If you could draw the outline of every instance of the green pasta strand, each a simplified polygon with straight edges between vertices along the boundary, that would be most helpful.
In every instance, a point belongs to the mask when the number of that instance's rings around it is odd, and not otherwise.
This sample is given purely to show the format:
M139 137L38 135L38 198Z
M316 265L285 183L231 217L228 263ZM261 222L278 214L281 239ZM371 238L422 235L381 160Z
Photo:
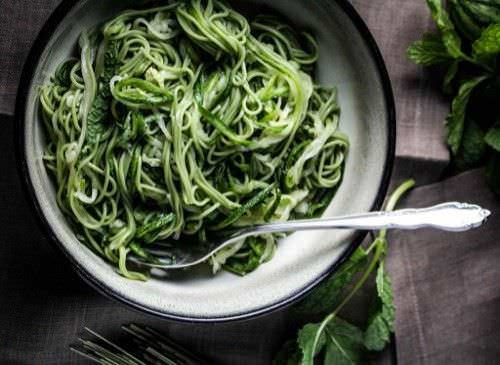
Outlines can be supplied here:
M127 257L131 254L156 262L143 248L154 242L167 241L180 246L204 241L214 231L253 224L319 215L328 204L341 181L349 142L338 129L340 112L335 89L314 84L313 73L319 52L315 39L309 33L300 33L277 17L257 15L252 21L218 0L175 1L156 8L125 11L96 30L82 33L79 43L80 55L62 63L40 92L40 106L47 137L44 161L55 182L58 205L71 223L79 240L116 267L118 272L129 279L146 280L149 274L145 268L135 266ZM242 276L272 258L278 235L265 235L247 239L211 257L210 263L215 271L222 267Z

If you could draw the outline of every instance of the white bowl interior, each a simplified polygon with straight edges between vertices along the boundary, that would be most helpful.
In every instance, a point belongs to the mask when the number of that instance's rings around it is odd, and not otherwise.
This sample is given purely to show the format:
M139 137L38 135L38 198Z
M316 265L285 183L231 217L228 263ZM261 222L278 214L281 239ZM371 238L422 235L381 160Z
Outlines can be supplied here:
M354 235L352 231L317 231L292 234L281 242L272 261L259 267L256 271L242 278L225 272L212 276L204 269L174 275L169 278L151 280L145 283L125 279L114 272L113 268L77 241L56 203L54 187L42 162L44 139L43 127L38 115L37 87L49 78L59 63L73 52L80 32L111 17L122 9L134 6L135 0L115 1L86 0L78 2L56 29L38 62L27 98L25 129L25 150L30 177L40 206L51 228L68 253L75 258L83 270L93 277L101 285L128 301L158 313L189 318L223 318L258 312L279 303L304 289L330 268L346 250ZM374 203L382 180L388 148L388 113L380 74L368 48L359 31L336 1L251 0L244 4L264 4L292 19L297 26L311 29L319 41L320 55L317 77L320 83L338 86L341 109L341 129L348 134L351 144L344 180L335 197L326 212L326 216L368 211Z

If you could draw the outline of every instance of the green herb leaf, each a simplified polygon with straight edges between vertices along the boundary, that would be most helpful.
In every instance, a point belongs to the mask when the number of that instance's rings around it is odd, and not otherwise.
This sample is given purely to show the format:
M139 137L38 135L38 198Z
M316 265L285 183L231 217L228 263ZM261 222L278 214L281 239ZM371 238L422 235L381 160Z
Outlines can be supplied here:
M410 59L417 64L427 66L447 63L454 59L449 54L446 47L444 45L441 36L435 33L426 33L422 40L414 42L408 47L407 54Z
M457 74L459 69L459 65L460 61L459 60L455 60L449 66L444 78L442 87L445 94L451 95L454 91L453 82Z
M317 323L318 324L306 324L298 333L297 341L300 349L302 353L301 365L314 365L314 357L322 350L326 343L325 335L322 333L318 342L314 350L314 343L315 337L319 329L321 324Z
M482 30L481 23L475 19L471 17L463 7L463 0L451 0L449 2L450 12L451 18L456 27L461 33L467 39L472 41L476 39L480 36Z
M474 19L478 22L483 24L488 25L492 23L500 23L500 9L497 4L493 4L491 1L469 0L461 0L460 2L465 11Z
M496 122L494 126L489 129L484 138L484 139L487 144L498 152L500 152L500 122Z
M481 76L466 81L462 84L457 95L452 102L451 112L447 117L446 121L447 135L447 142L455 156L458 152L462 143L463 134L466 109L471 94L474 88L486 78L486 76Z
M488 27L484 29L479 39L474 42L472 46L474 54L478 56L482 55L491 54L495 54L500 52L500 24L493 24Z
M384 269L384 263L382 262L377 271L376 284L378 296L378 309L371 317L367 328L364 334L364 344L367 349L374 351L381 351L389 341L390 335L393 331L395 312L395 308L393 302L393 297L391 283L390 279Z
M326 345L324 364L348 365L362 364L362 355L364 350L363 345L363 334L360 329L339 318L335 318L327 327L325 331Z
M322 324L306 324L299 332L297 341L302 353L301 365L313 365L315 357L324 349L325 353L323 364L348 365L360 364L363 351L363 332L355 326L337 317L328 324L322 334L313 354L314 339Z
M95 143L99 135L103 133L104 129L104 122L108 115L109 111L109 98L111 94L109 83L115 72L118 62L117 58L118 56L118 43L115 41L108 43L104 58L104 70L100 80L100 88L93 102L91 109L87 118L87 126L86 139L91 143Z
M461 50L461 42L460 38L456 32L454 26L442 4L442 0L427 0L428 7L430 8L431 12L433 18L437 24L439 31L440 29L443 44L448 52L449 55L453 58L461 58L465 57Z
M71 59L59 65L55 73L54 78L54 83L60 86L64 87L69 88L71 84L70 74L72 69L77 62L75 59Z
M458 169L463 170L475 167L482 162L487 151L487 146L484 139L485 133L474 120L468 120L465 126L462 144L457 155L455 156L454 163Z
M342 265L338 272L332 276L317 288L308 296L294 308L294 312L299 313L323 314L327 311L329 311L337 305L341 298L341 294L347 285L351 283L354 276L366 266L368 256L366 252L362 247L358 247L349 260Z

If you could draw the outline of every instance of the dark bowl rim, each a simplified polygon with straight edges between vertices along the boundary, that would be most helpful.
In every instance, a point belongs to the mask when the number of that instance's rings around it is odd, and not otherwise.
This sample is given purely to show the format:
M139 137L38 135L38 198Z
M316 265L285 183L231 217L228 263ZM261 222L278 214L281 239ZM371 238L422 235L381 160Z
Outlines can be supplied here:
M324 272L307 285L279 301L255 310L225 316L209 317L199 317L174 314L149 308L139 303L123 297L112 288L104 284L84 269L74 257L70 255L55 234L43 213L35 193L29 174L25 152L25 139L24 126L27 97L33 75L37 65L39 57L44 50L51 36L63 19L79 0L63 0L52 13L40 31L31 48L23 68L17 93L14 120L14 140L18 174L21 180L25 196L39 227L51 244L69 260L75 270L82 279L103 295L141 312L165 319L183 322L203 322L207 323L224 322L253 319L286 307L302 299L328 277L337 271L340 266L350 257L357 247L361 244L367 233L363 232L357 233L349 246L337 261ZM396 132L396 114L394 97L390 79L380 50L366 24L348 0L335 0L350 19L361 35L376 65L382 85L387 112L388 140L383 175L376 198L370 210L376 210L382 207L389 185L395 158Z

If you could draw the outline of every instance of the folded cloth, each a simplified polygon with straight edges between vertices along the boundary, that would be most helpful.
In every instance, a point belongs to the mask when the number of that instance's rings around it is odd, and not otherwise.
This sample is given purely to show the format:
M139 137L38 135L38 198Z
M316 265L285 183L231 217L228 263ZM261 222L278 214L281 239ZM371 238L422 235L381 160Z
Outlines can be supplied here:
M392 82L397 109L398 123L397 137L399 142L396 151L398 156L408 158L418 159L431 163L434 168L439 167L443 169L449 158L449 153L443 141L444 128L442 122L449 109L449 101L442 96L439 78L409 61L406 55L406 49L411 42L419 39L423 33L432 30L434 26L425 0L380 0L376 1L362 0L352 0L352 3L367 24L382 52Z
M396 308L396 339L398 364L492 364L498 362L500 355L500 199L492 193L485 183L484 170L474 170L438 183L417 188L402 202L401 207L421 207L447 201L459 201L477 204L492 211L492 215L482 227L462 233L452 233L428 229L411 232L405 231L395 231L391 233L388 266L392 278Z
M16 1L8 0L0 0L0 84L0 113L11 114L14 112L14 105L18 84L25 59L35 38L38 34L43 24L54 9L61 0L20 0Z

